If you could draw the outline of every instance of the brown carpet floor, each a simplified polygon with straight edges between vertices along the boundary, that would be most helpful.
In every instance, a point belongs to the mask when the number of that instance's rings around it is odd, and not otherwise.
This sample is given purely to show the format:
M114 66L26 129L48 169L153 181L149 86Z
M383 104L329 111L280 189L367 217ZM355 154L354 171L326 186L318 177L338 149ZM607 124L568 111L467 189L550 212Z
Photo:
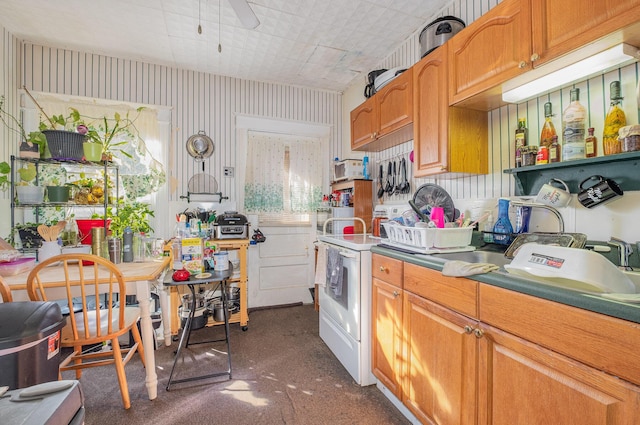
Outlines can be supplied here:
M126 367L132 405L129 410L123 410L115 372L111 366L84 370L81 381L85 397L86 421L87 425L148 424L337 424L405 424L409 423L375 386L359 387L318 336L318 316L311 304L293 307L258 310L250 313L249 330L243 333L238 324L231 324L231 341L233 380L228 380L224 377L172 385L170 393L165 390L173 360L177 342L156 351L156 362L159 384L157 400L149 401L144 383L145 373L137 354ZM177 370L177 379L222 370L226 367L226 345L222 342L191 346L185 351ZM223 336L222 326L193 331L193 341L215 339ZM73 379L73 375L66 375L62 378Z

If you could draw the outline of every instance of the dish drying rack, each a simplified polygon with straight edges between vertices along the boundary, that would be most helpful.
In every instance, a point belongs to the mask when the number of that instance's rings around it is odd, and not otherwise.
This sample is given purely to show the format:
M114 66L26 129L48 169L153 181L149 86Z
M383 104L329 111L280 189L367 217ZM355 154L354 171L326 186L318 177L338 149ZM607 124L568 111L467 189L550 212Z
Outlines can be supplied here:
M455 252L474 251L475 247L470 245L472 237L473 227L429 228L411 227L392 222L383 222L382 224L386 231L389 245L408 250L413 252L425 254Z

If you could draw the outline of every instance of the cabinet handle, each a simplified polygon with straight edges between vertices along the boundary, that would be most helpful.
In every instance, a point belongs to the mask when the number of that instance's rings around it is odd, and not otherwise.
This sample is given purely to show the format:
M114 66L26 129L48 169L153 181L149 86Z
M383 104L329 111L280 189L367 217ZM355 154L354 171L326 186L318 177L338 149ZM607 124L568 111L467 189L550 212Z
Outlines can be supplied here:
M518 65L519 70L520 69L524 69L525 68L527 63L525 61L521 61Z
M384 266L380 266L379 270L380 272L384 272L386 271Z
M484 333L482 329L480 329L476 328L475 330L474 328L474 334L477 338L481 338L482 337Z
M398 292L394 290L393 293L394 298L396 298L399 294Z
M531 56L531 61L534 62L538 60L540 58L538 54L537 53L533 53Z
M474 331L473 327L469 325L465 325L467 326L464 326L464 329L465 333L470 334Z

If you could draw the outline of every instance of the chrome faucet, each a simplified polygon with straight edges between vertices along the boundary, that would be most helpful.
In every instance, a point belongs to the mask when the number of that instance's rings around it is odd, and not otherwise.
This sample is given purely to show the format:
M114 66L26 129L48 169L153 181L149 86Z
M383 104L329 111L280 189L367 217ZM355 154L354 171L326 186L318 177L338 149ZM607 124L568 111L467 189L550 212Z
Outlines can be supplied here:
M559 229L558 233L564 233L564 221L561 214L556 208L549 206L545 204L538 203L521 200L517 200L511 199L511 205L516 206L526 206L534 208L540 208L545 209L549 211L555 215L558 221Z
M611 237L607 244L617 247L619 252L619 268L626 271L630 271L634 269L629 265L629 258L633 251L632 245L618 238Z

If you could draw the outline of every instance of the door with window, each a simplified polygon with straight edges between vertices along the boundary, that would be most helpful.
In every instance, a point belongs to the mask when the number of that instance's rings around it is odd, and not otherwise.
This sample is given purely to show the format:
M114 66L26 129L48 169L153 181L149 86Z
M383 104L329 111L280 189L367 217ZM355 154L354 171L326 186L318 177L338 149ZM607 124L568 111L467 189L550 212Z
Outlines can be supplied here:
M313 137L304 137L273 133L249 131L247 137L247 160L244 187L244 208L251 221L252 228L259 228L266 237L266 241L251 248L249 254L249 307L287 304L301 302L308 303L312 302L310 289L313 285L315 228L313 224L313 214L319 206L322 196L322 182L324 166L321 140Z

